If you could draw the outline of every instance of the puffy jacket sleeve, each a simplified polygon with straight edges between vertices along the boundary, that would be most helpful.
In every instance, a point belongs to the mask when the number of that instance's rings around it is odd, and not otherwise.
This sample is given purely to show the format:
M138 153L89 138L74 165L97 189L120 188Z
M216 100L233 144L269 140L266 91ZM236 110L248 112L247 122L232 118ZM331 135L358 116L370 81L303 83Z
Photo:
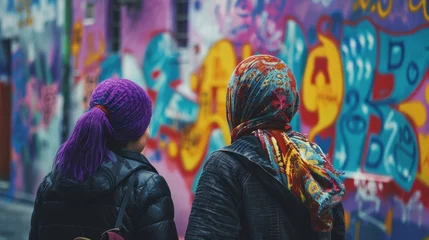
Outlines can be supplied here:
M31 224L29 236L29 240L35 240L39 239L38 236L39 222L41 209L43 204L43 200L42 200L44 192L48 186L48 182L47 184L46 179L49 175L48 175L42 182L39 186L37 192L34 204L34 207L31 219Z
M154 174L147 182L146 186L142 188L143 193L139 197L140 205L144 207L142 210L143 214L140 215L140 219L138 223L138 231L137 235L138 239L145 239L174 240L178 239L175 222L174 221L174 208L169 187L164 178L160 175Z
M241 227L239 213L240 204L241 186L234 173L234 165L231 161L230 157L224 153L220 152L215 152L208 160L199 181L192 207L185 239L236 239L240 232Z

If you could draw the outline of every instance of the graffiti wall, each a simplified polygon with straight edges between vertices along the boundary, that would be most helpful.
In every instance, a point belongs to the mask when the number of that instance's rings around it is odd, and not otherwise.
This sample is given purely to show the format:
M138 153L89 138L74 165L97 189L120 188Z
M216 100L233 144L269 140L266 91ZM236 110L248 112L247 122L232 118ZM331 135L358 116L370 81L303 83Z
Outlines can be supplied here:
M90 95L97 84L108 77L117 76L131 79L147 89L154 105L154 116L150 126L150 139L144 153L170 184L175 205L177 227L180 235L184 235L195 189L204 163L211 152L230 143L229 132L225 117L225 98L228 79L235 66L243 59L253 54L268 53L283 59L290 67L297 78L302 100L300 110L293 120L293 128L305 133L328 153L336 167L346 173L345 179L348 190L344 200L348 239L424 239L429 237L429 114L429 3L424 0L356 0L339 1L325 0L252 0L189 0L189 40L187 48L178 48L175 40L173 0L142 1L138 6L121 6L119 36L112 35L112 1L94 0L73 0L70 45L72 72L69 117L72 124L87 108ZM60 90L62 34L64 0L13 1L1 1L0 11L1 37L17 36L12 45L12 147L11 194L20 191L33 193L41 177L49 171L56 151L59 146L63 99ZM120 47L118 51L110 49L114 38L119 38Z
M19 1L10 0L2 2L0 18L2 25L1 38L13 39L10 47L11 53L10 59L11 67L10 83L12 90L12 108L11 112L12 122L11 152L10 191L11 196L20 193L34 194L40 181L51 169L53 157L60 144L60 131L62 115L62 97L60 93L61 61L61 35L63 19L62 1L45 0L33 1Z
M179 234L184 235L195 188L204 162L211 152L229 143L229 132L225 117L225 91L229 76L238 62L251 54L268 53L283 59L292 69L300 87L302 103L299 113L292 122L294 128L308 134L309 138L317 142L330 155L335 166L346 172L347 194L345 200L348 239L402 239L405 235L410 239L423 239L429 236L429 180L428 153L429 125L427 116L429 112L429 7L426 0L367 0L345 1L317 0L291 1L284 0L266 1L247 1L237 0L211 1L189 0L189 43L187 49L178 49L174 39L174 11L171 1L162 0L157 2L143 1L140 7L122 7L120 51L114 52L105 50L111 40L107 37L109 5L101 1L95 1L94 21L85 24L85 1L74 1L72 49L74 72L73 116L77 118L88 106L88 98L97 83L110 76L120 76L132 79L148 90L154 105L154 116L150 128L150 139L145 153L170 184L176 208L176 218Z

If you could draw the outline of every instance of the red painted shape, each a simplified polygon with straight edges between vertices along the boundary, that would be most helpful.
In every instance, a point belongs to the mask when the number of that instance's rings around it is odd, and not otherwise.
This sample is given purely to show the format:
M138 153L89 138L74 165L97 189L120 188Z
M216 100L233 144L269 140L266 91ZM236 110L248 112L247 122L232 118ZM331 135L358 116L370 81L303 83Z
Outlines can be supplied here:
M132 54L133 53L132 49L128 48L125 48L123 51L123 53L128 54Z
M328 59L325 57L316 57L314 64L314 69L311 78L311 83L312 85L316 84L316 77L318 73L322 73L325 77L325 83L330 85L331 81L328 71ZM304 106L304 104L301 104L300 108L300 112L302 117L302 121L306 124L310 125L311 126L315 126L318 122L318 115L317 111L313 112L308 111Z
M158 141L156 139L152 138L148 138L146 145L147 148L152 149L157 149L158 147Z
M380 118L374 115L370 115L369 127L368 134L368 135L375 134L379 134L381 131L382 127L382 123Z
M311 77L311 84L316 84L316 77L319 72L321 72L325 77L325 82L326 84L330 84L331 82L330 77L328 71L328 59L325 57L316 57L315 60L315 67L313 71L313 73Z
M214 88L211 89L212 93L211 106L212 113L215 113L217 110L216 98L217 96L217 88L212 87Z
M181 86L179 85L183 82L179 79L177 79L175 80L170 83L170 87L174 89L175 90L177 90L178 86Z
M149 96L152 101L152 102L154 106L154 103L157 97L157 92L150 89L147 89L147 92Z
M168 137L170 141L171 140L172 140L178 143L180 143L180 132L179 132L172 128L166 125L161 125L159 131L159 135L164 135Z
M154 70L151 75L152 79L155 80L160 76L161 72L161 70Z
M194 46L194 50L195 54L199 54L200 52L200 48L199 44L195 44Z
M318 114L316 111L314 112L309 111L305 108L303 104L301 104L299 108L300 108L299 111L301 116L302 122L310 126L314 126L317 124L318 120Z
M394 76L393 74L381 74L377 72L376 71L375 76L372 97L374 101L381 100L382 100L388 97L392 94L394 86L395 81Z

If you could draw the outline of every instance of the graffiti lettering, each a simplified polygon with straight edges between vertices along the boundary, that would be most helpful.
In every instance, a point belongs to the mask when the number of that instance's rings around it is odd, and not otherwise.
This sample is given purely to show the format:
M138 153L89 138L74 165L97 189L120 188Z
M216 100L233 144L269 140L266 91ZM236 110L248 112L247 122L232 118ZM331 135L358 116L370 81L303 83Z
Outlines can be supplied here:
M402 42L395 42L389 41L388 61L388 70L391 71L397 69L402 66L404 59L404 43ZM395 63L394 61L395 57L397 58ZM398 57L398 53L399 51L400 55Z
M426 21L429 21L429 15L428 2L425 0L417 0L420 1L416 4L414 4L414 0L408 0L408 7L411 12L416 12L420 10L421 10Z
M367 11L368 9L373 13L375 12L383 19L387 17L391 11L393 7L393 0L387 0L387 3L383 3L383 1L379 0L357 0L354 4L353 6L353 10L358 10Z

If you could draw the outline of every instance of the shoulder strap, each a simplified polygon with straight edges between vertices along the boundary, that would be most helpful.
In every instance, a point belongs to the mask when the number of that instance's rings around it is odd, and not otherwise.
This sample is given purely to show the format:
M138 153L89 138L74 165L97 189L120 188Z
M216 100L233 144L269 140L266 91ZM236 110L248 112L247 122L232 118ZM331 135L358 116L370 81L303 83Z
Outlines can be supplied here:
M131 177L129 179L129 183L128 181L126 193L122 201L120 209L118 215L117 220L116 218L115 228L119 229L121 228L123 219L127 205L130 199L131 194L133 189L133 185L135 181L136 175L138 173L133 173Z

